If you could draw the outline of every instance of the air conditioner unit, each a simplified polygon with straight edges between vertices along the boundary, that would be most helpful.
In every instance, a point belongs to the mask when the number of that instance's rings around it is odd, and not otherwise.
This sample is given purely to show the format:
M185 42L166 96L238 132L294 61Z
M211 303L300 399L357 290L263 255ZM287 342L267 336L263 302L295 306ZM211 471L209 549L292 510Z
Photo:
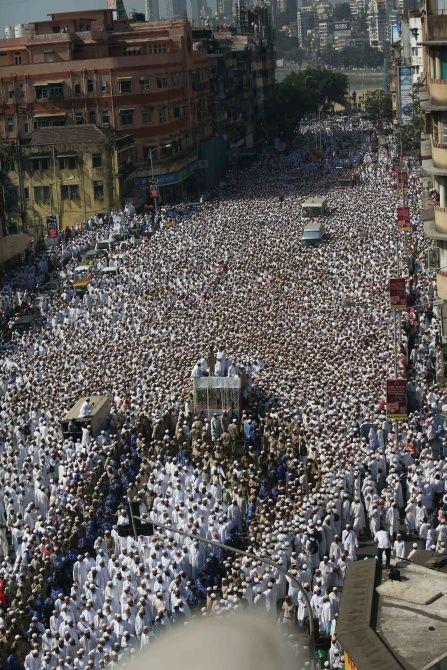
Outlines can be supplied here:
M108 123L103 123L102 125L103 127L107 128L111 125Z

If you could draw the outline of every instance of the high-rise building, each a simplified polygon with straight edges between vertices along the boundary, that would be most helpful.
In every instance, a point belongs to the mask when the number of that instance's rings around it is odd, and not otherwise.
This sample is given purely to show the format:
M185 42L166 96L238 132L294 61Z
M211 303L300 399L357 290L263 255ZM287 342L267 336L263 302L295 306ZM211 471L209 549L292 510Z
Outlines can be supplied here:
M166 4L167 12L167 17L169 20L187 18L187 9L186 0L167 0Z
M158 21L160 17L159 12L159 4L158 0L145 0L145 20L149 22Z
M370 46L379 50L383 51L386 44L391 42L392 25L396 24L398 19L397 12L391 0L370 0L368 7L367 20L368 31Z
M297 26L298 46L303 49L307 48L311 34L315 27L316 23L316 10L312 7L302 6L297 12Z
M190 23L184 20L150 23L142 21L114 22L112 9L52 14L47 20L30 24L23 36L0 40L0 133L8 141L24 140L35 128L90 124L133 135L135 142L135 160L132 172L125 176L124 192L147 187L151 172L151 159L159 183L167 198L182 193L184 182L192 182L201 169L198 160L198 145L213 136L211 92L209 82L209 54L193 50Z

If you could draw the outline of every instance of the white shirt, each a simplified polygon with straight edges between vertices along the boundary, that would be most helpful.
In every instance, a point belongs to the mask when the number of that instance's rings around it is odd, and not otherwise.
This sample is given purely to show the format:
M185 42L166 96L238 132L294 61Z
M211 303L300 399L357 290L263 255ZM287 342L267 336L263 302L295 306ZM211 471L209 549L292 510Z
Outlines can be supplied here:
M391 544L388 532L384 530L380 530L375 534L374 539L374 541L378 543L378 548L382 549L386 549L391 548Z

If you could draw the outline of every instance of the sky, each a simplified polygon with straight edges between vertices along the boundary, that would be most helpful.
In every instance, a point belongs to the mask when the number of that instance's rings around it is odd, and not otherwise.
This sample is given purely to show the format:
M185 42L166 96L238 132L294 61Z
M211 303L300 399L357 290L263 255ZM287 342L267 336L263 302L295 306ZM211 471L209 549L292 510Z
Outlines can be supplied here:
M17 24L37 21L46 19L49 13L68 11L74 11L86 9L100 9L106 7L106 0L0 0L0 39L4 34L4 30L5 26L13 26ZM143 11L144 5L144 0L125 0L126 9L130 13L133 8L139 11ZM160 2L160 10L164 6L164 2Z

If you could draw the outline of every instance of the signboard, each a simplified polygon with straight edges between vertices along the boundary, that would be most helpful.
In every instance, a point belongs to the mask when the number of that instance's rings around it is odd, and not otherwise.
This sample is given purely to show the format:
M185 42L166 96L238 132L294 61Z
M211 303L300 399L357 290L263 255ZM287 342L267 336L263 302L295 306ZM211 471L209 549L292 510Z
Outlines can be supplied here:
M54 238L58 237L58 229L57 218L55 217L50 217L48 218L47 219L47 234L48 238Z
M351 30L350 22L348 21L340 21L342 22L338 22L334 23L334 32L338 32L349 31Z
M391 278L389 281L389 287L390 305L392 309L396 309L401 310L406 309L406 301L407 297L406 292L406 282L405 278Z
M408 172L399 168L398 168L394 171L396 171L397 179L397 183L399 188L404 189L408 188Z
M386 411L388 419L395 420L407 419L407 383L405 379L395 379L393 380L387 380L386 403Z
M154 187L151 187L151 195L154 199L155 198L160 196L160 192L158 188Z
M397 223L399 230L412 230L411 224L410 215L410 208L406 206L397 207Z
M348 655L345 650L344 655L344 664L345 670L359 670L358 666L354 663L354 662Z
M402 125L408 125L412 120L413 113L412 112L413 108L412 91L412 70L410 67L400 66L398 68L398 94L399 106L398 110L399 114L399 123Z
M391 27L392 37L391 41L393 45L401 41L402 37L401 23L397 23L399 24L393 24Z

